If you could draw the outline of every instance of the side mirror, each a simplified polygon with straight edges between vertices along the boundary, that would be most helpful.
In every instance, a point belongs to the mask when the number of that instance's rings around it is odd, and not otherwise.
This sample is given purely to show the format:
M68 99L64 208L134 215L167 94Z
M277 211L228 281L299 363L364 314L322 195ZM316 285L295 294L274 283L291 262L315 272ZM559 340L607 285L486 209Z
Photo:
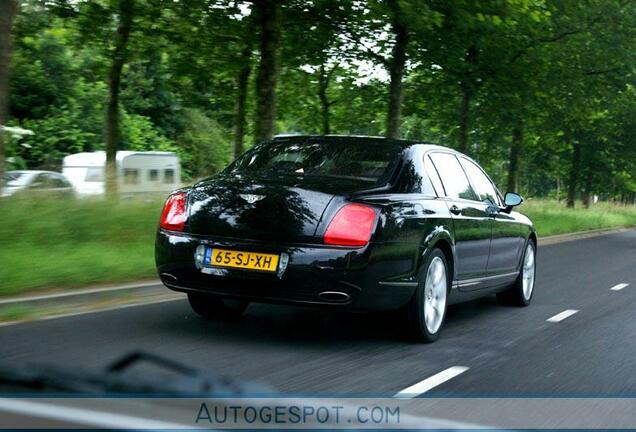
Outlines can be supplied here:
M508 212L514 207L520 205L523 201L523 199L519 194L511 192L509 192L505 194L504 200L504 204Z

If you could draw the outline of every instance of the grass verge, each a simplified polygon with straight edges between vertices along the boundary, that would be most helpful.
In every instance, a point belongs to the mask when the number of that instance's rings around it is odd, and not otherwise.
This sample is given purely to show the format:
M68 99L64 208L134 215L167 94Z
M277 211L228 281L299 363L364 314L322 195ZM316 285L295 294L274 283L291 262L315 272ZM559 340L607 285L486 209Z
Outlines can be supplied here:
M113 283L154 277L154 236L162 202L157 200L147 201L127 200L116 202L85 200L64 201L45 199L13 199L0 201L3 222L0 226L0 296L14 295L32 290L52 288L70 288L102 283ZM636 206L621 206L604 203L595 204L591 209L567 209L564 204L555 201L529 200L518 209L532 218L540 236L544 236L603 228L612 228L636 225Z
M45 199L18 199L0 201L0 210L4 216L0 229L0 295L13 295L33 289L59 287L79 287L91 284L136 280L155 276L154 261L154 236L161 208L162 202L155 200L148 202L131 200L116 202L85 200L64 201Z
M566 208L565 203L548 200L530 200L519 206L519 211L531 218L537 230L539 237L598 229L636 226L636 206L625 206L602 202L595 204L588 209L583 208L578 202L575 209Z

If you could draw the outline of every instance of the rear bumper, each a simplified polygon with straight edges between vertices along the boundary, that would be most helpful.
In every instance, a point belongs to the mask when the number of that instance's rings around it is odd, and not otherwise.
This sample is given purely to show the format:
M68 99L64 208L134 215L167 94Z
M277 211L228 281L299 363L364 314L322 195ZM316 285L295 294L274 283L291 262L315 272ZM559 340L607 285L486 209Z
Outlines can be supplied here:
M241 298L258 302L302 304L361 310L395 309L407 304L414 292L416 284L410 281L409 274L414 265L411 254L405 254L406 258L399 261L381 261L383 245L372 243L365 247L354 249L348 248L326 247L319 245L282 245L262 242L212 238L158 230L155 251L157 270L162 281L167 287L175 291L208 293L230 298ZM200 244L238 250L278 254L285 253L289 255L289 262L285 270L277 274L228 269L200 268L195 262L195 250Z

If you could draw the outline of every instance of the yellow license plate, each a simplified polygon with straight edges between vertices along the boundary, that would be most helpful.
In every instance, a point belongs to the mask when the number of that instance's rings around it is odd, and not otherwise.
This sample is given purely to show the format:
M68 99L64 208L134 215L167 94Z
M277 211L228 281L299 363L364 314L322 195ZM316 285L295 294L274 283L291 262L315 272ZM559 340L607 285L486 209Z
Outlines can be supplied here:
M206 255L206 263L213 267L235 268L260 271L276 272L278 267L279 255L252 252L236 251L213 248Z

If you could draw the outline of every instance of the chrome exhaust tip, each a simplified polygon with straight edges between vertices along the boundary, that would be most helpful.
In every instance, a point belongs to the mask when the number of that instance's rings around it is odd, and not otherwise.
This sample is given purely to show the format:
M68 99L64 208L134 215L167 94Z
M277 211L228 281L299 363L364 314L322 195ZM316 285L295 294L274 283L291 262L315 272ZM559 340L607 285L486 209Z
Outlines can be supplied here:
M344 303L350 300L351 297L347 293L335 291L325 291L318 294L318 295L322 300L334 303Z
M169 273L164 272L160 274L161 279L162 279L168 282L177 282L177 277Z

